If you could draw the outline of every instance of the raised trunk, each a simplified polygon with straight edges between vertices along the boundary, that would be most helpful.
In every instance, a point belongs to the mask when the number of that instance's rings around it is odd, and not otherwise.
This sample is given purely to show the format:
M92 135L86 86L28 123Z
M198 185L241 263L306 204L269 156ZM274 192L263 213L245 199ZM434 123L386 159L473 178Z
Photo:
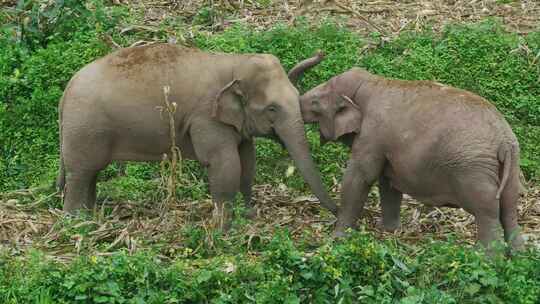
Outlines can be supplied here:
M291 82L296 85L299 79L307 69L309 69L318 64L324 59L324 54L322 51L318 51L314 56L305 60L304 60L296 65L289 71L288 76Z
M304 131L303 125L302 121L297 123L280 124L280 127L276 126L276 132L283 142L294 161L301 174L310 187L312 191L320 201L321 205L332 212L335 216L337 213L337 207L330 197L323 184L318 170L317 170L312 158Z

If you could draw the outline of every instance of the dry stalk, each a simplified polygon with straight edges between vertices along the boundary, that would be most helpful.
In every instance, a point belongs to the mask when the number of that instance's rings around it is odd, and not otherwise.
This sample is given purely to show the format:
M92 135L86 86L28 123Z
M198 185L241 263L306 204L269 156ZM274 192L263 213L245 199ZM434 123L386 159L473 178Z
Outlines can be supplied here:
M152 203L135 203L127 201L113 202L104 202L114 210L95 219L58 225L65 216L60 210L47 208L42 205L29 209L24 207L25 203L0 202L0 248L4 245L11 254L20 254L31 248L38 248L46 252L60 262L68 262L79 254L109 255L120 248L126 248L131 253L147 248L157 248L166 255L181 250L184 237L177 232L189 221L195 226L204 230L205 238L192 254L199 252L203 247L212 249L216 246L210 216L213 210L211 200L204 200L197 202L185 202L169 205L165 223L160 212ZM323 211L317 201L294 192L278 190L272 185L254 185L254 201L258 207L258 216L252 223L240 228L246 236L245 243L250 249L254 242L268 241L278 227L287 227L294 239L309 239L311 244L323 243L332 229L334 219L327 212ZM446 240L449 234L455 235L461 243L471 244L475 242L476 229L473 216L461 209L445 208L430 208L405 195L401 213L402 228L393 233L383 232L380 228L381 213L379 199L374 195L370 195L361 225L380 239L391 239L400 240L404 244L412 245L430 238ZM522 195L518 209L521 228L530 245L540 247L540 187L532 184L527 192ZM187 208L193 209L192 213L186 212ZM25 192L18 198L27 197ZM377 193L374 188L372 194Z
M181 152L176 143L176 138L175 115L177 108L177 104L169 101L170 86L163 86L165 107L160 107L160 112L166 111L169 121L169 137L171 145L170 150L170 155L164 154L162 163L161 164L161 172L162 180L166 186L167 192L166 198L162 203L160 207L162 216L168 211L170 205L177 202L176 191L177 176L181 173ZM166 169L167 165L169 169L168 174Z

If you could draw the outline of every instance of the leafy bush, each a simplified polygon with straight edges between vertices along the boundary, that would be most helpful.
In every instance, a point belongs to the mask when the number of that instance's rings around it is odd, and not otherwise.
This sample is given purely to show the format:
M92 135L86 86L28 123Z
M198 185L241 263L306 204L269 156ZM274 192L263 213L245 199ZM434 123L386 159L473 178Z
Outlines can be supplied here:
M11 19L16 21L2 25L2 32L8 34L0 38L0 110L0 124L2 128L0 134L0 168L6 168L0 171L0 190L26 187L39 181L42 176L56 169L58 148L57 105L65 86L74 73L87 63L107 53L110 49L100 38L101 31L111 27L115 16L104 17L99 1L88 2L94 7L86 7L79 1L59 1L43 4L36 1L20 1Z
M23 258L3 258L0 263L0 302L5 303L53 302L60 303L306 303L537 303L540 299L540 257L537 250L509 259L489 260L477 252L453 243L432 242L422 245L422 250L412 253L416 248L408 249L390 242L384 243L363 232L356 232L344 242L324 245L312 252L303 251L291 240L285 231L280 231L259 252L250 252L241 246L234 247L234 254L225 254L220 250L204 259L184 259L181 255L166 263L151 252L140 252L134 255L119 251L111 256L84 255L65 265L54 262L37 252Z
M68 40L73 32L76 32L77 27L81 25L77 20L78 17L85 19L90 12L86 8L83 2L71 0L65 1L54 1L47 3L41 3L38 1L18 1L17 6L5 11L13 21L3 25L4 33L7 33L11 41L18 43L32 49L43 47L47 45L48 41L57 37L61 36Z
M58 147L57 105L67 82L80 67L107 52L108 48L98 40L94 33L89 34L79 34L72 40L68 42L51 42L46 49L39 49L31 55L22 58L21 64L10 73L1 75L0 82L8 83L8 88L1 97L5 112L1 119L4 126L2 130L2 162L6 162L8 170L0 172L0 179L6 182L1 184L3 189L21 188L36 182L40 175L55 169Z
M449 26L441 36L428 31L418 33L404 33L396 40L386 43L361 57L358 52L363 43L357 35L331 22L324 22L318 26L311 26L301 20L295 28L280 25L263 32L241 25L232 26L221 33L211 35L196 31L193 42L203 50L245 53L271 53L279 58L287 70L297 62L310 56L318 49L325 51L327 57L321 64L305 75L298 85L302 92L356 65L360 65L377 74L404 79L432 79L476 92L494 102L510 121L520 141L522 149L522 168L531 179L540 176L540 156L537 144L540 137L540 105L536 98L540 96L539 67L534 58L540 47L540 32L535 32L524 38L504 31L497 23L491 22L469 25ZM98 1L93 1L81 19L81 30L51 36L46 47L32 51L22 43L14 44L8 39L0 40L0 45L5 52L0 53L0 122L2 128L0 139L4 144L1 149L0 168L5 168L0 173L0 190L31 186L51 179L55 174L58 156L56 108L64 86L72 75L86 63L108 52L110 47L101 39L103 33L112 28L122 12L106 13ZM272 141L258 139L257 144L257 183L284 184L290 188L306 191L307 187L297 171L291 176L282 177L292 163L285 150ZM348 157L348 150L340 144L320 145L316 126L307 128L314 158L323 174L324 181L328 186L340 180L342 170ZM158 166L151 165L132 170L131 179L145 179L158 175ZM197 164L188 166L185 179L195 179L198 184L206 178L205 174ZM55 28L71 28L70 20L63 26L60 19L55 19ZM197 196L206 186L198 186ZM134 180L127 184L140 183Z

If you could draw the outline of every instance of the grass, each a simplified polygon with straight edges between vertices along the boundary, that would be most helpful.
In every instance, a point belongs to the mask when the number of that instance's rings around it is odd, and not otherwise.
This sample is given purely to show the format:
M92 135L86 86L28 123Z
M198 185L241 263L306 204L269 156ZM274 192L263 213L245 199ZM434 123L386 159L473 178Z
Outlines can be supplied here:
M0 232L14 236L7 247L0 247L0 303L7 303L305 303L537 303L540 299L540 251L531 246L528 251L512 258L488 260L480 253L472 249L459 233L453 235L429 225L426 237L409 241L404 234L380 235L372 229L377 212L371 206L363 223L370 230L357 232L343 242L334 242L327 237L332 224L328 215L301 197L309 191L298 173L286 174L293 162L277 143L257 138L257 198L260 214L258 221L246 220L238 207L232 233L224 236L207 228L210 207L205 172L197 162L182 160L182 177L175 191L179 201L161 218L155 204L172 195L163 184L159 164L127 163L125 176L119 176L116 163L101 173L97 199L104 204L98 213L70 219L54 212L62 204L50 189L3 193L0 214L15 224L9 226L0 220ZM507 32L495 21L448 26L444 32L405 32L388 43L376 34L361 37L329 20L313 25L299 19L294 27L278 24L264 32L240 23L216 34L199 30L212 19L211 11L202 11L195 19L193 28L176 20L166 20L154 32L131 32L119 34L120 24L135 24L140 17L118 7L106 8L100 0L92 0L85 6L76 1L56 1L45 7L29 2L7 18L1 11L2 33L0 45L0 192L51 184L56 174L58 163L57 103L69 78L85 64L111 51L110 37L122 45L149 38L165 39L168 32L191 33L183 42L209 51L248 53L270 53L279 57L286 69L320 49L327 54L327 58L300 81L300 90L304 91L353 66L361 66L375 73L399 79L431 79L475 92L491 100L508 119L520 141L522 154L521 165L528 178L537 182L540 177L540 79L540 31L521 36ZM308 126L307 131L313 154L328 186L336 188L349 151L339 144L320 145L316 127ZM22 20L28 20L29 31L22 28ZM436 222L437 213L427 220ZM259 1L262 7L269 1Z

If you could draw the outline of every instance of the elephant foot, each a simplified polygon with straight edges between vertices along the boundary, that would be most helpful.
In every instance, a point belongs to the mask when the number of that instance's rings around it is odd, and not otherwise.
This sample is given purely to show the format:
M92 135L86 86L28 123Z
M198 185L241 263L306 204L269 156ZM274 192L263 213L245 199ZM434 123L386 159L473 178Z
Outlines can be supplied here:
M509 241L509 255L512 255L517 253L522 252L525 250L525 240L521 234L519 234L515 236Z
M74 218L82 216L92 215L95 211L93 207L92 209L85 207L83 204L83 206L76 208L66 208L64 205L63 211L65 216L70 218Z
M350 234L346 231L351 227L345 226L341 227L336 227L333 232L332 234L332 238L335 239L341 239L345 238Z
M332 238L335 239L341 239L346 237L347 235L345 231L341 230L334 230L332 234Z
M248 207L245 213L245 217L248 219L253 220L257 217L257 209L253 206L249 207Z
M64 203L63 210L63 212L67 214L76 216L86 211L90 211L94 209L94 205L89 206L85 204L79 203L73 204L75 203Z
M377 223L377 227L379 230L387 232L392 233L400 229L401 227L401 225L399 221L391 222L386 222L383 220L381 220Z
M504 243L500 240L495 240L486 245L486 243L478 240L475 246L475 249L479 251L484 252L486 257L492 260L495 259L504 257L506 252Z

